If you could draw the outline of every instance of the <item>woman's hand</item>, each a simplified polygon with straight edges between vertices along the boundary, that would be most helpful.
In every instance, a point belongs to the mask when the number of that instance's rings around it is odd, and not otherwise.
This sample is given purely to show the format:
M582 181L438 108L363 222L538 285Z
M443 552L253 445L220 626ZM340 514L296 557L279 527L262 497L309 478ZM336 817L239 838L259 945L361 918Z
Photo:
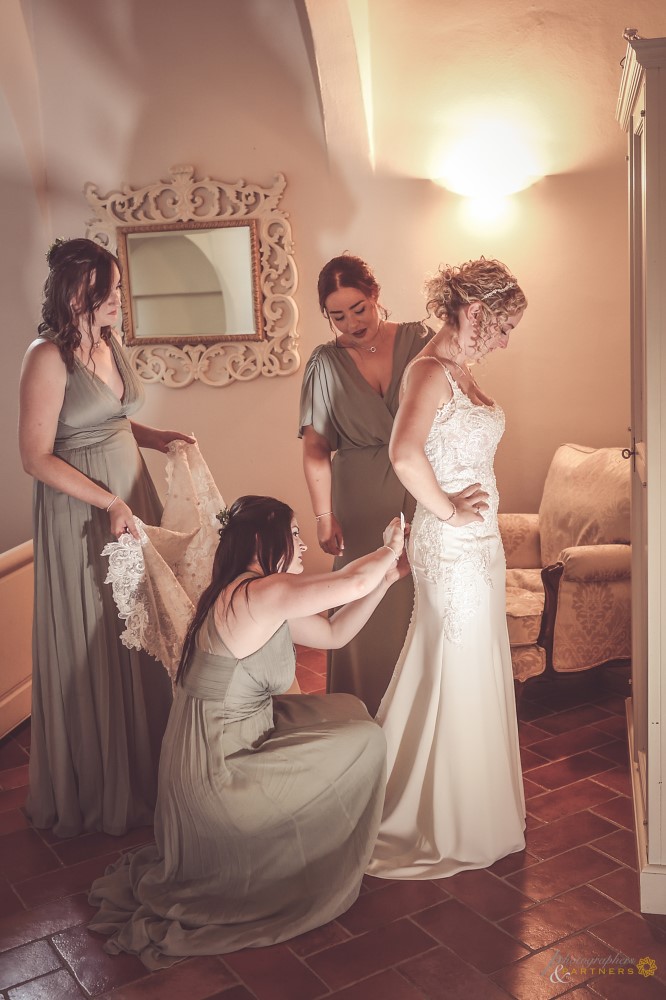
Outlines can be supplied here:
M149 446L154 449L166 453L169 444L173 441L180 440L190 444L196 443L196 438L177 431L156 429L154 429L154 439L155 443Z
M130 507L118 497L113 503L109 511L110 525L110 529L113 535L118 539L123 533L128 533L138 540L139 534Z
M397 562L392 565L385 575L385 581L390 586L398 580L406 576L411 574L411 567L408 560L406 540L409 536L411 529L411 525L405 524L405 543L403 549Z
M187 435L177 431L160 429L145 425L140 424L132 420L130 423L135 440L138 446L142 448L148 448L164 452L166 452L168 446L172 441L181 440L191 444L196 443L196 438L191 435Z
M393 551L398 561L404 549L405 539L405 528L402 527L401 518L396 516L389 524L383 533L383 544L389 546Z
M337 556L341 555L344 549L344 541L342 529L334 514L331 512L318 518L316 522L317 526L317 538L321 549L325 552L331 555Z
M483 522L482 511L488 510L488 493L481 488L481 484L474 483L455 494L449 494L449 498L456 508L456 512L452 518L446 522L455 527L462 527L473 522Z

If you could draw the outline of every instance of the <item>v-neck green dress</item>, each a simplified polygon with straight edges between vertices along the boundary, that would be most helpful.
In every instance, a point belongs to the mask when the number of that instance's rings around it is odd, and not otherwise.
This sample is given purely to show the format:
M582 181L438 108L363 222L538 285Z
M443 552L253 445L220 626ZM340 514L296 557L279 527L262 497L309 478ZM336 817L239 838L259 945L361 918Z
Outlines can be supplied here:
M301 397L299 437L309 424L327 440L334 454L332 461L332 502L335 515L342 528L345 544L343 556L335 558L334 569L338 569L381 545L383 530L392 518L403 512L410 522L416 503L398 479L389 460L388 447L394 419L399 403L400 383L406 366L420 352L433 333L419 322L399 324L394 343L392 378L384 398L372 388L360 373L348 350L337 348L333 341L316 347L305 368ZM329 652L327 689L331 692L346 692L358 696L374 716L387 687L407 633L414 600L412 578L408 576L392 586L362 630L344 648Z
M37 828L53 827L55 835L66 837L90 831L121 834L131 827L152 823L156 795L159 752L172 700L170 680L162 666L146 654L126 649L119 638L125 624L120 621L110 587L104 583L108 567L100 552L110 539L108 514L36 480L34 486L34 570L33 669L29 815ZM162 507L134 438L128 417L142 404L142 390L115 336L110 343L125 388L122 400L78 360L68 377L53 450L55 455L126 501L134 513L147 523L158 525Z
M285 695L295 676L295 655L287 622L283 623L261 649L239 660L218 637L212 610L197 634L187 672L177 689L162 749L154 844L125 855L93 883L88 901L100 908L88 926L110 938L104 950L138 955L149 969L163 968L186 956L219 954L274 945L332 921L355 903L376 836L384 797L386 748L383 734L357 699L344 695ZM166 988L160 996L181 995Z

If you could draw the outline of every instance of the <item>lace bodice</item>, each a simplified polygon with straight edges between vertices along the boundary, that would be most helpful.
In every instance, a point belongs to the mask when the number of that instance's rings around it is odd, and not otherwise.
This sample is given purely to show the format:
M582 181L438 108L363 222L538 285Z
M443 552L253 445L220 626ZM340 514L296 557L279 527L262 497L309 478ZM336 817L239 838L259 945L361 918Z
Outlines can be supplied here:
M418 502L412 527L411 542L413 557L422 567L426 578L441 585L441 610L444 618L446 635L452 641L459 643L463 624L472 617L478 605L478 583L481 579L490 584L488 571L491 549L499 540L497 513L499 500L493 466L496 449L504 430L504 413L497 404L490 406L475 403L461 390L446 366L442 365L453 392L451 400L436 412L425 446L425 452L439 484L446 493L452 494L477 481L488 494L489 509L483 513L484 520L459 528L442 521Z

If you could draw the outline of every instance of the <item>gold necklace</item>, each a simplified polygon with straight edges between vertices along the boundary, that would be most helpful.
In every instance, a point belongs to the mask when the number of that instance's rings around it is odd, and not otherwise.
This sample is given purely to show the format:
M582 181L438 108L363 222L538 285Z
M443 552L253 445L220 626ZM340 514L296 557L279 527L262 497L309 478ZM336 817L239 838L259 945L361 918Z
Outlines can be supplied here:
M374 344L370 346L362 345L364 344L356 343L358 344L343 345L343 347L353 348L360 349L372 354L376 353L377 349L377 345ZM378 329L374 339L381 339L381 331L383 323L383 320L381 320L378 325Z

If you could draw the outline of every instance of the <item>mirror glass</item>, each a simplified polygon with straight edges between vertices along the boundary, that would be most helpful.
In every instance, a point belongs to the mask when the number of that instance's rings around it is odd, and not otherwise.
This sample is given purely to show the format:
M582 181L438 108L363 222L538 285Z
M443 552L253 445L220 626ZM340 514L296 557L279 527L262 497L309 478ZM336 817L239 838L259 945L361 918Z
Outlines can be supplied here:
M263 337L257 232L254 220L240 222L212 222L118 228L118 249L122 272L124 326L127 343L199 342L208 340L259 340Z

